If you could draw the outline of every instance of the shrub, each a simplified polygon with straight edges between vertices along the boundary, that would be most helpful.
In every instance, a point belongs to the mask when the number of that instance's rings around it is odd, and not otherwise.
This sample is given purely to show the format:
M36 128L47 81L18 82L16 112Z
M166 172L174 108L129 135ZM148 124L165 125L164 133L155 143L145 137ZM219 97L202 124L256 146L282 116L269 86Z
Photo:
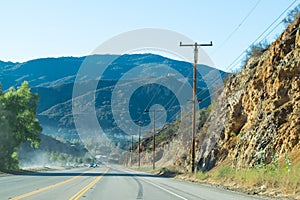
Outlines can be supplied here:
M264 41L254 44L253 44L247 49L246 54L242 62L242 64L243 66L247 64L248 60L252 57L260 57L267 49L270 45L267 41L268 40L264 40Z
M296 19L300 17L300 4L298 4L293 10L289 11L287 15L282 21L284 24L286 26L293 22Z

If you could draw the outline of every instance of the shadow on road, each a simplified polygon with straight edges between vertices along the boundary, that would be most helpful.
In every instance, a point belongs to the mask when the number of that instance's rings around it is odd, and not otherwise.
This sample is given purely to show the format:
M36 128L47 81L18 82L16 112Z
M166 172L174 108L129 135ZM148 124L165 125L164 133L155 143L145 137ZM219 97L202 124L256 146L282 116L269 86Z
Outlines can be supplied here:
M107 177L111 176L122 177L146 177L163 178L161 177L167 178L166 176L160 175L145 174L135 173L109 173L103 174L102 172L98 173L89 173L91 172L86 173L82 173L66 172L41 172L23 171L6 171L5 173L13 175L30 176L37 176L52 177L57 176L61 177L66 176L66 177L79 176L89 176L93 177L102 176Z

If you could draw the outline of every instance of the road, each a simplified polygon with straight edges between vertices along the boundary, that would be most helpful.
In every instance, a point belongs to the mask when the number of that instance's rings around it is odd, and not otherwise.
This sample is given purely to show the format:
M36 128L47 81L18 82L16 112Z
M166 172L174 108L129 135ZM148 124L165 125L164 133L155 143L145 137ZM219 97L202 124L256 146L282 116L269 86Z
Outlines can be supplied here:
M101 165L95 168L82 168L69 170L44 172L16 175L0 176L0 199L3 200L11 199L15 200L19 199L34 200L74 200L78 199L91 200L122 200L143 199L156 200L160 199L165 200L169 199L176 200L215 200L223 199L221 200L237 199L241 200L262 199L258 197L250 196L206 185L198 184L176 179L160 177L146 173L134 171L115 165L109 167Z

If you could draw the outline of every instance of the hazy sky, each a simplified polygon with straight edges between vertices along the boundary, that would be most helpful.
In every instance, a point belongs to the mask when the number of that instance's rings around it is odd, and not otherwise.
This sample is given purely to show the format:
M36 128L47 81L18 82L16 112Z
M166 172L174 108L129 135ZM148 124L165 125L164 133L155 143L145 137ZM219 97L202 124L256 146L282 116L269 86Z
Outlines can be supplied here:
M98 45L114 36L127 31L142 28L159 28L172 30L185 35L196 41L203 42L213 41L214 47L204 48L218 68L224 69L246 48L295 0L209 0L187 0L183 1L177 0L153 0L149 1L137 0L129 0L125 1L109 0L105 1L99 0L53 0L49 1L35 0L12 0L0 2L0 23L1 27L0 48L0 61L26 61L32 59L44 57L75 56L82 56L91 53ZM283 30L284 26L281 24L268 39L273 39ZM293 8L299 4L299 0L294 3ZM233 35L229 37L234 30L236 30Z

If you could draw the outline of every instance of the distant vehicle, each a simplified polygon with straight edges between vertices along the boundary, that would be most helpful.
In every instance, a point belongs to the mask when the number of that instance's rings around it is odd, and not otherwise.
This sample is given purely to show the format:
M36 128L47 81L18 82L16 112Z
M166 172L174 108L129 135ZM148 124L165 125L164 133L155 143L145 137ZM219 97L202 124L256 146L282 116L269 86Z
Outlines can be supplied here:
M90 163L89 167L92 168L98 167L100 165L97 163Z
M91 168L95 168L95 164L94 163L90 163L89 167Z

